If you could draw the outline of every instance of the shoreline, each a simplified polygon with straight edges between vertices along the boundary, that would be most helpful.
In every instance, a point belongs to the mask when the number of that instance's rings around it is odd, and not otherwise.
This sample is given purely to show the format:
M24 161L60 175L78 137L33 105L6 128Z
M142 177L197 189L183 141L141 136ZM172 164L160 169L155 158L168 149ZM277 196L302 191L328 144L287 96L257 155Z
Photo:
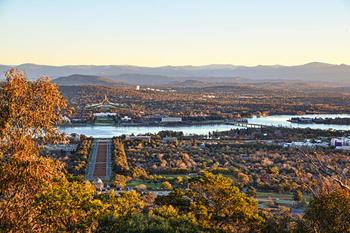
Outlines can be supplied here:
M256 116L244 118L235 119L215 120L211 120L196 122L182 121L184 122L147 122L139 123L141 122L133 123L111 123L107 124L99 123L74 123L58 125L59 128L87 127L105 126L126 128L127 127L170 127L199 126L222 125L230 125L234 122L241 123L239 122L247 123L243 121L248 121L252 120L261 118L290 116L292 117L301 118L304 116L317 116L324 115L331 116L333 115L335 119L342 115L348 115L350 114L338 113L334 113L328 114L323 113L319 114L292 115L284 114L274 115L260 116ZM301 125L313 124L314 125L329 125L346 126L350 126L347 124L341 124L319 123L312 122L304 123L299 123L290 121L290 119L287 119L286 122ZM343 118L349 118L349 116ZM273 126L271 125L266 125L267 126Z
M197 122L193 122L169 123L132 123L112 124L105 124L85 123L73 123L69 124L59 125L59 128L81 127L87 127L102 126L123 127L175 127L192 126L196 126L217 125L228 125L228 123L223 120L216 120L214 121Z

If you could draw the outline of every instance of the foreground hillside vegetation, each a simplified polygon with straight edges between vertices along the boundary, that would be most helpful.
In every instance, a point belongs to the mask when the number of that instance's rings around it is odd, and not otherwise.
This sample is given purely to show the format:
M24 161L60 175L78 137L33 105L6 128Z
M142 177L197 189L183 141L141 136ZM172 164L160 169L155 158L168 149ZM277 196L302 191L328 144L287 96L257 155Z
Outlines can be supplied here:
M331 168L315 158L309 158L310 162L314 163L319 172L313 179L318 185L310 191L312 197L304 217L293 217L284 213L273 213L259 210L256 201L242 192L230 178L204 171L199 172L199 176L188 179L187 189L176 188L167 196L157 198L150 207L148 196L143 196L134 191L116 193L112 191L104 194L97 193L89 181L72 179L72 175L65 168L64 164L57 160L39 153L45 144L63 142L66 138L55 128L71 111L56 86L47 79L42 79L32 82L27 81L23 74L13 69L6 74L7 81L0 90L0 232L244 232L350 232L350 190L347 178L329 174ZM125 164L116 160L117 168L124 172ZM121 153L125 149L120 145L116 152ZM114 144L120 144L118 140Z

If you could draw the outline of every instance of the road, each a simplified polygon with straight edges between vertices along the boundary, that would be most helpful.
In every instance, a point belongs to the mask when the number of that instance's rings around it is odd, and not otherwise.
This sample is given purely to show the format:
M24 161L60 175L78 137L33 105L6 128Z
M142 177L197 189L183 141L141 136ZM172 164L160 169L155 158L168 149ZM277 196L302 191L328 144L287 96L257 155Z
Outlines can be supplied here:
M89 160L87 172L87 176L86 174L87 179L92 181L96 179L96 178L100 178L105 181L109 181L111 178L112 173L111 164L111 155L112 151L111 150L112 140L110 139L94 139L91 150Z

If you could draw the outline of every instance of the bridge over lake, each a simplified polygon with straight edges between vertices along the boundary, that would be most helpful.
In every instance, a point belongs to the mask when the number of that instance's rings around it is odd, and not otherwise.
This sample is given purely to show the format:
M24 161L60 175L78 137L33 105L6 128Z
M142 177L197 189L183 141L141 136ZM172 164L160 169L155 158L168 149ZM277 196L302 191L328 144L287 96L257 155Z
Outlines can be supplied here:
M268 126L260 124L252 123L237 121L231 121L224 124L238 126L240 127L251 128L263 128Z

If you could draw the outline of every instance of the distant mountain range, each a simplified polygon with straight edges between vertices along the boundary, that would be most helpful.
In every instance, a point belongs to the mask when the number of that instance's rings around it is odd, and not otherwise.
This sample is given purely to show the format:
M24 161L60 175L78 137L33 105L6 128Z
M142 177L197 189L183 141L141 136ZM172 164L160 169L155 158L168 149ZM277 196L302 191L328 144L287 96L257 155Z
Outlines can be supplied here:
M68 76L67 79L72 79L77 78L77 82L62 79L56 82L68 82L75 85L80 85L82 77L98 76L100 81L107 85L113 82L122 82L130 84L151 85L158 85L177 82L184 82L188 80L213 83L242 82L252 82L272 80L273 81L284 81L293 80L319 82L330 82L350 85L350 65L337 65L315 62L303 65L293 66L284 66L280 65L270 66L257 66L251 67L245 66L223 65L189 66L173 66L151 67L128 66L116 65L102 66L86 65L54 66L30 64L24 64L16 66L19 70L24 71L29 79L34 80L41 76L46 75L53 79ZM0 65L0 71L2 74L12 66ZM0 80L5 78L1 75ZM81 76L71 76L77 74Z
M119 82L114 81L108 78L98 76L74 74L69 76L57 78L58 79L53 79L52 82L58 85L63 86L75 86L88 85L109 86L125 86L126 84Z

